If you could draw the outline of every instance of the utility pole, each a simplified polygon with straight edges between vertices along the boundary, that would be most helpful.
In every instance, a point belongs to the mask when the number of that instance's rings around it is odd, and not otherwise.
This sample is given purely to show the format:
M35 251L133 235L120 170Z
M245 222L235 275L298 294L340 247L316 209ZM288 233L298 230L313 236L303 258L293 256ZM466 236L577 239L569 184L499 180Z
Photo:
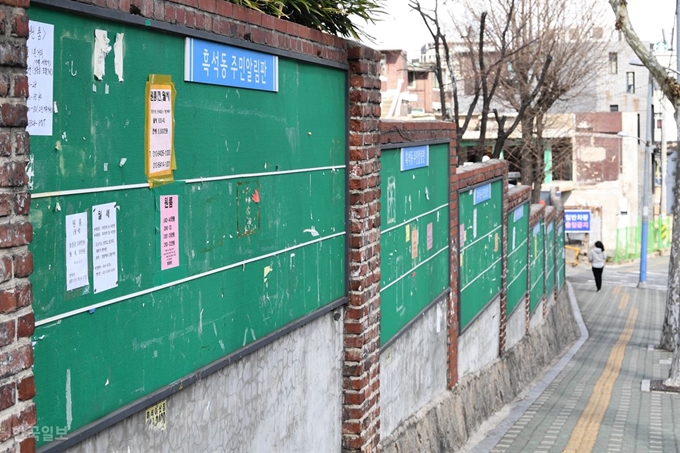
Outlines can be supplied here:
M641 237L641 246L640 267L638 288L647 288L647 264L648 242L649 206L649 199L651 172L651 147L653 120L652 113L653 79L650 71L649 76L647 102L646 127L644 155L644 166L642 204Z

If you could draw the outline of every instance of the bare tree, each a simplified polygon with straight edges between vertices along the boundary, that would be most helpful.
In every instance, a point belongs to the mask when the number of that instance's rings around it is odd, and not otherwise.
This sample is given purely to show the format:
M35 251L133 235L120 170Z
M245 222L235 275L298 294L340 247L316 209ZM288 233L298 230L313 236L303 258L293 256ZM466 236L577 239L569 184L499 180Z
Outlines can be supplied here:
M664 382L666 386L676 388L680 387L680 351L678 335L678 328L680 312L680 277L678 264L680 249L680 171L677 170L673 195L674 201L672 214L674 227L672 233L668 275L668 288L666 302L666 310L664 326L666 341L672 345L675 351L671 365L669 376ZM639 38L635 32L629 19L626 0L608 0L616 16L616 29L621 31L629 45L646 67L665 95L674 106L676 126L680 137L680 86L674 77L669 77L665 69Z
M409 0L409 6L420 14L434 41L435 63L434 71L439 83L443 116L446 120L444 73L448 75L454 110L453 115L457 136L462 138L475 115L479 115L480 133L475 153L476 160L481 160L485 150L488 119L492 111L492 101L502 81L508 48L507 44L511 21L514 13L514 0L510 1L505 19L505 25L499 33L499 45L489 51L486 47L489 43L486 30L487 12L480 13L477 24L457 28L458 33L463 35L461 43L465 50L452 52L445 35L439 13L439 2L435 0L433 9L425 9L419 0ZM505 141L521 122L522 112L506 127L507 118L493 111L499 126L499 137L496 141L494 157L498 157ZM470 80L472 88L464 117L461 116L460 85L454 65L454 59L458 66L462 66ZM458 155L463 157L461 140L457 140ZM446 63L446 72L442 64Z
M432 9L427 9L422 7L420 0L409 0L409 6L420 14L434 42L435 60L434 73L440 88L440 98L442 119L446 120L450 117L447 113L446 100L446 94L444 80L444 74L442 62L442 46L447 66L450 68L450 62L448 44L439 19L439 2L436 0ZM453 89L455 94L456 89L455 78L453 81Z
M489 11L489 34L497 48L507 47L507 72L497 96L507 106L516 111L521 119L521 145L518 149L523 184L533 186L532 201L538 202L545 172L543 132L547 114L557 101L567 99L570 93L576 94L595 76L604 45L604 40L593 40L591 34L596 27L597 13L593 5L571 0L517 0L511 9L506 3L486 0L469 4L473 11ZM506 16L511 18L509 43L504 42ZM499 138L504 134L499 126Z

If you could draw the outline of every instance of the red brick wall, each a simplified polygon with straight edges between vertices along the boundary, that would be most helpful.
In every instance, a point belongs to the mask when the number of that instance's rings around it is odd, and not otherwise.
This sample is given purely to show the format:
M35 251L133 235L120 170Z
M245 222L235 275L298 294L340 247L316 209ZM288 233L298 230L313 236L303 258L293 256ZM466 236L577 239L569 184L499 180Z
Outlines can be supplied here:
M349 98L350 102L349 198L350 237L349 242L350 290L344 325L343 409L342 418L342 451L365 452L376 450L380 440L380 266L380 144L379 129L380 107L379 52L357 44L349 44L348 59L351 68Z
M18 452L27 453L35 450L35 440L32 436L32 429L36 422L35 406L32 401L35 391L31 367L33 363L33 351L30 338L34 329L34 317L32 309L33 296L31 284L28 279L33 269L33 258L27 248L32 239L32 226L28 221L30 197L26 190L26 168L29 151L29 138L25 130L27 123L26 99L28 94L26 71L28 20L25 9L29 6L29 0L0 0L0 155L3 159L0 164L0 314L0 425L0 450L4 452Z
M77 3L89 4L113 10L132 13L155 20L183 26L263 45L307 55L324 60L346 63L346 41L341 38L267 15L221 0L78 0Z
M575 119L578 130L599 133L617 134L618 132L623 131L623 116L621 112L591 112L587 113L577 113Z
M455 128L453 123L437 121L416 121L408 122L396 120L381 120L380 127L380 142L382 145L397 144L406 144L414 142L448 140L451 142L451 147L455 148ZM457 156L452 152L450 161L453 169L452 175L455 174L455 168L457 164Z
M450 345L448 353L449 358L448 369L448 385L451 389L458 381L457 357L458 331L458 323L457 314L460 309L460 302L458 298L458 264L459 242L458 219L459 214L458 195L461 190L498 178L503 178L503 199L507 199L508 175L508 165L506 161L492 160L485 162L459 167L453 181L451 193L451 215L455 220L455 231L452 220L451 244L452 293L455 298L454 310L456 315L449 318L449 339ZM504 341L505 324L506 320L505 316L507 301L505 286L505 281L503 281L501 295L501 337ZM501 243L505 244L507 240L507 223L503 222ZM502 267L502 277L506 277L507 261ZM502 214L502 218L506 217L506 210Z
M385 57L385 62L384 75L387 79L381 82L381 91L396 90L398 85L397 82L400 78L404 80L400 91L406 91L408 83L407 64L406 54L405 51L395 50L386 50L381 52Z
M551 203L555 209L555 229L556 235L559 227L564 221L564 208L562 203L562 199L557 197L555 193L551 192ZM561 258L561 250L557 246L557 238L555 251L556 261L556 277L558 272L557 268L560 262ZM554 297L556 301L558 297L559 288L555 284Z
M621 159L622 141L620 137L589 134L584 134L578 133L575 138L575 142L577 150L576 173L576 180L580 182L591 183L595 183L605 181L618 181L622 163ZM595 156L591 150L597 150ZM595 157L601 157L601 159L593 160Z

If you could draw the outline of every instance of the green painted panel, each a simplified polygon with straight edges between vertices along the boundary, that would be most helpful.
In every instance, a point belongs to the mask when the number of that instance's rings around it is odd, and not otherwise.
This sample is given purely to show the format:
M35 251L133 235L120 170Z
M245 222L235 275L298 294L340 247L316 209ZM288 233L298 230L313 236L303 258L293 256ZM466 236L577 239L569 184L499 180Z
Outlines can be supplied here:
M531 277L530 300L530 309L532 314L545 294L545 238L544 223L541 219L532 229L530 240L531 241L530 250L530 273Z
M546 294L550 294L553 290L555 286L556 280L555 251L555 241L554 220L546 224L545 241L545 257L546 261L545 265L546 269L545 280L545 290Z
M448 161L449 148L447 144L429 146L429 166L401 172L400 159L401 150L383 150L381 157L381 217L382 221L381 242L381 344L386 343L431 302L449 286L449 202Z
M176 179L204 178L236 174L281 171L325 166L331 162L344 164L345 92L345 72L279 58L279 93L274 93L184 82L184 37L152 32L133 26L92 20L75 15L65 16L58 12L32 7L29 12L30 19L55 24L54 99L58 106L58 114L54 115L54 135L50 137L32 137L31 148L35 156L33 188L35 192L65 190L146 182L143 166L145 84L150 74L170 74L177 90L175 121ZM107 56L104 80L99 82L92 75L92 59L95 29L107 30L112 44L116 33L125 33L124 82L118 82L113 65L113 51ZM121 158L128 159L123 167L119 166Z
M501 273L503 192L502 181L497 180L472 189L461 191L459 195L459 224L460 244L459 263L460 321L462 330L501 290ZM475 203L479 194L490 189L489 198Z
M557 227L556 243L556 247L557 279L558 290L561 289L566 280L565 269L566 260L564 247L565 243L564 232L564 223L560 222Z
M517 207L508 214L508 243L507 304L506 313L511 313L526 294L527 290L528 245L529 203L527 202Z
M54 99L59 111L54 115L53 136L32 136L32 202L30 218L34 226L34 240L30 247L35 259L33 281L37 327L34 335L38 425L73 431L267 335L345 295L346 79L345 71L279 58L279 93L184 83L184 38L132 26L82 17L34 6L29 11L30 19L54 24ZM175 147L177 167L172 184L148 189L144 169L145 84L150 74L171 75L177 92L175 107ZM94 292L92 207L115 202L118 280L112 289ZM87 219L87 285L67 291L66 226L76 213ZM107 56L104 81L94 79L92 64L95 29L106 30L112 45L117 33L125 33L124 82L117 81L112 52ZM162 242L166 240L161 210L161 196L177 196L177 266L162 271Z

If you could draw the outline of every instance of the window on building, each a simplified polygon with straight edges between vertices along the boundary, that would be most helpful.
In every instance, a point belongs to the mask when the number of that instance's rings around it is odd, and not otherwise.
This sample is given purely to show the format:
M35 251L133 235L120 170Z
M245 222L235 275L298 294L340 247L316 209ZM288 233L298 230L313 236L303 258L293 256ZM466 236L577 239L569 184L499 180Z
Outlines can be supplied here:
M619 110L619 109L618 105L610 105L610 112L618 112Z
M433 90L434 90L438 91L440 88L439 82L435 72L430 73L432 74L431 76L433 80L432 84Z
M386 77L387 75L387 59L386 55L383 54L381 57L380 68L380 74L382 77Z
M635 93L635 73L633 72L626 72L626 92L629 93Z
M610 52L609 55L609 61L610 73L613 74L617 74L618 72L618 54L615 52Z
M412 71L408 71L408 87L413 89L414 88L416 87L416 79L415 72Z

